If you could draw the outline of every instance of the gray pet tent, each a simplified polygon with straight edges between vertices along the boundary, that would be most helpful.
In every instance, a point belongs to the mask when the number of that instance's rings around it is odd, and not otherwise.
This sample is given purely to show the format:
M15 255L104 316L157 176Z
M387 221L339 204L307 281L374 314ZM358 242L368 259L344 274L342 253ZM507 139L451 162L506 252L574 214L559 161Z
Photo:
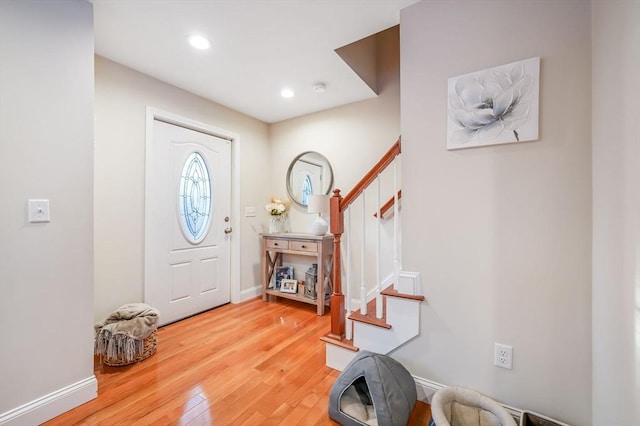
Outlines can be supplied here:
M387 356L366 351L360 351L358 355L350 362L335 382L331 390L329 398L329 417L341 424L348 426L371 425L405 426L410 416L417 399L415 381L409 372L397 361Z

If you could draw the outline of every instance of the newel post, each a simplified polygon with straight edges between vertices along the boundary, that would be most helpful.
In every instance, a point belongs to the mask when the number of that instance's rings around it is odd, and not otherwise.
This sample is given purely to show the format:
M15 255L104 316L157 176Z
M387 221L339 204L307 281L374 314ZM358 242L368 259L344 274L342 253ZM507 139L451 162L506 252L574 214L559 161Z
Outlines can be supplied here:
M331 296L331 328L329 336L336 339L341 339L345 333L345 321L344 298L342 291L341 278L342 274L341 261L341 237L344 232L344 217L340 207L342 200L339 189L334 189L334 194L330 199L330 231L334 237L332 275L333 273L333 292Z

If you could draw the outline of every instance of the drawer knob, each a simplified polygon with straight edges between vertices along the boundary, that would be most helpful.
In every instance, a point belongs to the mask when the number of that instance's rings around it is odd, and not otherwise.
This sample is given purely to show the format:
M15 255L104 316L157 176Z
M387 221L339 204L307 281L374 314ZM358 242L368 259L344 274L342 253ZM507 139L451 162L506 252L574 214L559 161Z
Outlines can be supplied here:
M306 245L303 245L300 247L305 248L306 248Z

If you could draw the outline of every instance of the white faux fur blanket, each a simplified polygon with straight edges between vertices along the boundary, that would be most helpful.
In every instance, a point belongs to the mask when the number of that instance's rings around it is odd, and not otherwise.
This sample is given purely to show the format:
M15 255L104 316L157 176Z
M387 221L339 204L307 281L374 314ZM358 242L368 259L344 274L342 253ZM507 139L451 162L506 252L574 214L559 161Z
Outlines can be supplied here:
M144 351L144 339L156 329L159 318L159 310L142 303L134 303L121 306L104 320L95 324L96 338L94 348L94 354L114 359L123 358L128 362L133 360Z

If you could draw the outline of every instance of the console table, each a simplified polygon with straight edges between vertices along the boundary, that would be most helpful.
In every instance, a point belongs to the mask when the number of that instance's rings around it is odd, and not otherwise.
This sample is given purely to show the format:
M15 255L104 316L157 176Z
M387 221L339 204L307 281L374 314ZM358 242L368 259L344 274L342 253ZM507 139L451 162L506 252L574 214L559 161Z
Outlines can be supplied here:
M275 234L262 234L262 280L263 300L268 301L271 295L316 305L318 315L324 315L325 305L329 301L325 297L325 284L331 288L331 273L333 249L333 235L317 236L310 234L283 233ZM315 300L298 293L286 293L269 287L276 267L281 266L283 261L283 255L297 255L310 256L315 258L311 263L317 263L317 296Z

